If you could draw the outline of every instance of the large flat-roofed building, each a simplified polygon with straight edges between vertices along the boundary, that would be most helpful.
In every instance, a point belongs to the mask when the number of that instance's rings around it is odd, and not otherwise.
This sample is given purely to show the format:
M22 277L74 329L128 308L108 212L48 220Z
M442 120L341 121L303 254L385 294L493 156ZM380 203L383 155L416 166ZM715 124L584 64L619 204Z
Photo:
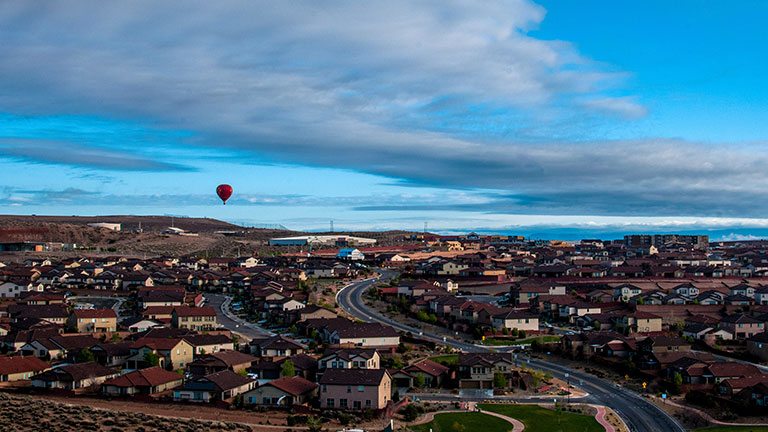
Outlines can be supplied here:
M375 245L377 240L373 239L343 235L318 235L316 236L303 236L276 238L270 240L270 245L283 245L287 246L292 245L296 245L301 246L311 244L314 246L329 245L343 246L348 245Z

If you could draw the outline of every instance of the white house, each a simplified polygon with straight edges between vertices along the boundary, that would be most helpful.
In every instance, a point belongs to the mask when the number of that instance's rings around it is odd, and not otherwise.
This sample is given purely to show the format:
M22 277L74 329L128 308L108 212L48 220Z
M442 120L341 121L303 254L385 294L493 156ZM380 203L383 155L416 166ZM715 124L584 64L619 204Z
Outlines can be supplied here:
M337 257L341 259L356 260L361 260L365 259L364 254L357 249L346 248L348 249L342 249L338 252Z

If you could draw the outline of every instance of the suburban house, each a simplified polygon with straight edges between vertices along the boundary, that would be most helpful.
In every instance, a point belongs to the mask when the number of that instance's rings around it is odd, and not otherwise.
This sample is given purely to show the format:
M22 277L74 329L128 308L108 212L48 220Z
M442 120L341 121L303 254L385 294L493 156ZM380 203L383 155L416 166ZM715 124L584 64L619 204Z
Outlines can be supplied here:
M136 370L106 381L102 385L102 393L106 395L114 396L152 395L180 386L183 381L183 376L173 371L168 371L158 366L145 369Z
M512 353L459 353L458 365L459 387L463 389L492 389L494 377L495 373L501 373L507 376L511 375L515 368L513 357Z
M298 311L298 321L303 321L307 319L328 318L336 318L337 314L333 311L316 305L310 305L303 308Z
M392 380L390 374L384 369L357 369L327 368L319 381L320 389L320 405L322 409L334 408L359 410L366 409L384 409L391 400L392 388Z
M752 336L747 339L747 351L752 355L764 362L768 360L768 335L767 331L762 333L759 333Z
M292 377L283 377L269 382L255 389L250 390L244 394L244 401L247 403L256 404L264 406L279 406L288 407L307 404L317 395L318 384L298 376Z
M492 325L494 329L515 329L525 331L539 331L539 316L530 313L511 310L492 315Z
M662 319L661 317L651 313L640 311L636 311L619 316L616 322L617 327L621 329L628 329L629 332L638 333L658 332L662 331Z
M10 382L29 379L34 375L41 373L52 367L47 363L34 356L13 356L15 357L0 356L0 382Z
M290 356L301 353L303 353L307 350L305 346L291 339L278 335L265 339L253 339L249 344L251 352L253 355L261 357L267 357Z
M171 321L172 326L176 328L183 328L198 331L204 331L213 330L217 327L216 314L214 307L195 307L182 306L178 307L174 307L172 314Z
M187 365L190 373L194 376L203 376L218 372L225 370L230 370L236 372L240 372L250 368L253 362L258 359L250 355L242 353L238 351L220 351L215 353L201 355Z
M120 374L115 370L101 365L95 362L88 362L61 366L46 371L31 377L31 386L40 388L72 390L90 387L101 384L105 381Z
M719 323L719 327L733 334L735 339L746 339L759 333L763 333L765 330L765 322L744 314L731 314L722 318Z
M153 366L146 361L152 355L158 355L159 366L166 368L183 368L193 360L194 354L194 349L187 341L182 338L142 338L132 343L130 347L131 351L131 355L127 360L127 367L131 369L140 369L146 367Z
M195 354L201 354L214 353L222 351L234 350L234 343L232 339L223 334L193 334L183 336L184 339L193 346Z
M380 367L380 357L377 351L371 348L328 348L319 360L319 369L332 368L348 368L377 369Z
M427 359L424 359L402 369L407 373L414 378L419 375L424 376L424 387L441 387L445 380L448 376L449 368L443 365Z
M181 387L174 388L174 401L180 401L203 402L224 401L247 392L256 386L256 381L229 370L219 372L195 379L186 383Z
M69 317L67 321L67 327L74 328L80 333L109 332L113 332L117 330L117 315L114 309L76 309Z

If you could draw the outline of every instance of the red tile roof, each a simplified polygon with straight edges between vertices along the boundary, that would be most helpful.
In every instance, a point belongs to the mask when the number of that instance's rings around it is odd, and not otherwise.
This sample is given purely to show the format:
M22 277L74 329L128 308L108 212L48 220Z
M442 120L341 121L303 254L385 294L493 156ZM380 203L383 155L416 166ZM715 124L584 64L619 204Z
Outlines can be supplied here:
M0 357L0 375L6 375L25 372L42 371L50 368L50 365L36 357L32 356L24 356L6 357Z
M106 386L129 387L151 387L160 385L175 381L180 381L184 378L176 372L168 371L158 366L151 368L133 371L121 376L106 381L102 384Z
M276 380L266 383L265 386L272 386L292 395L297 396L311 391L318 387L318 385L299 376L292 377L282 377Z
M79 319L110 318L117 318L116 312L112 309L78 309L74 311L75 317Z

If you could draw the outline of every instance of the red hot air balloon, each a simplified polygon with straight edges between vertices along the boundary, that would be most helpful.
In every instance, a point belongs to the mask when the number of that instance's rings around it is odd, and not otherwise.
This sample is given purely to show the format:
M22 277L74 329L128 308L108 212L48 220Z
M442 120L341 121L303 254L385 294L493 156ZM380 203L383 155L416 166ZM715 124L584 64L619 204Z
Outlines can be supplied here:
M230 185L226 184L220 184L216 189L216 193L223 202L225 206L226 202L231 196L233 192L233 188Z

